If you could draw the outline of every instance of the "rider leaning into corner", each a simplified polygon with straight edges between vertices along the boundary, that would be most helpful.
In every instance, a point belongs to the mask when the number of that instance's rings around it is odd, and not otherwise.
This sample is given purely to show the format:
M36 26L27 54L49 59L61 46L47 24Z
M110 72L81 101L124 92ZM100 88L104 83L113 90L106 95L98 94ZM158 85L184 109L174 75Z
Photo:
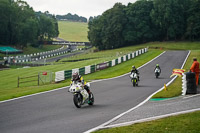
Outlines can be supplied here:
M136 73L138 76L138 81L140 81L139 76L139 72L134 65L132 67L131 74L134 73Z
M89 95L89 100L91 96L91 93L89 87L86 85L82 76L77 73L79 72L74 72L72 75L72 81L74 81L82 83L82 84L84 88L88 93Z
M155 71L157 67L160 71L161 74L161 69L159 65L160 64L156 64L156 66L154 70Z

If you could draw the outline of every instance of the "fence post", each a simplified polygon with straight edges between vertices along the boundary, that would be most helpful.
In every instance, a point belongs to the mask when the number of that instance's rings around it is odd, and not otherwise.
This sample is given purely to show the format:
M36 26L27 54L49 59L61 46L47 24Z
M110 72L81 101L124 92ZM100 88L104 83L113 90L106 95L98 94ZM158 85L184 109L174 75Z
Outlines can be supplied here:
M39 72L38 74L38 87L39 85Z
M18 89L19 87L19 75L18 77Z

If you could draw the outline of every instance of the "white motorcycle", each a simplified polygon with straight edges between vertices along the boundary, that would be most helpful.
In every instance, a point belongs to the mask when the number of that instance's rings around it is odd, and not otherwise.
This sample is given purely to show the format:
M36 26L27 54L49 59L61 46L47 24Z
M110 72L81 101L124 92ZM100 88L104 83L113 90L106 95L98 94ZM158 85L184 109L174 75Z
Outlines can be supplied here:
M94 97L91 91L90 94L90 99L89 96L88 92L84 89L83 85L79 82L73 81L69 89L69 93L70 91L73 95L73 99L74 103L77 108L82 108L80 107L86 103L90 105L93 105L94 103ZM90 87L90 84L89 83L85 84L89 87Z
M133 84L133 87L138 86L138 77L137 73L132 73L130 76L132 84Z
M155 69L155 75L157 79L160 75L160 69L158 68Z

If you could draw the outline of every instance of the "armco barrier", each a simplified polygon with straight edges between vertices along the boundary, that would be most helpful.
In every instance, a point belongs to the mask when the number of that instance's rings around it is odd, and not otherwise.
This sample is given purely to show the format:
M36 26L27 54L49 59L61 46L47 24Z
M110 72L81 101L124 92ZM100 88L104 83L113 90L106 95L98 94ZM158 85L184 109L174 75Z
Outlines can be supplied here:
M68 49L64 49L64 46L61 46L63 47L53 50L44 52L29 54L31 55L21 55L9 57L4 57L4 60L14 59L14 60L13 64L14 63L28 62L35 61L41 59L47 58L58 55L64 54L68 52Z
M72 73L74 72L78 72L81 75L83 75L95 72L95 71L105 69L109 67L111 67L117 65L121 63L129 60L130 59L134 58L139 55L147 52L148 50L148 48L144 48L144 49L139 50L129 54L119 57L118 58L111 61L106 62L97 64L98 65L91 65L80 68L76 68L71 70L59 71L55 73L55 82L63 81L64 80L72 77Z
M64 78L63 76L64 80L68 78L71 78L72 72L72 70L68 70L64 71Z
M79 74L81 75L85 75L85 67L83 67L79 69Z

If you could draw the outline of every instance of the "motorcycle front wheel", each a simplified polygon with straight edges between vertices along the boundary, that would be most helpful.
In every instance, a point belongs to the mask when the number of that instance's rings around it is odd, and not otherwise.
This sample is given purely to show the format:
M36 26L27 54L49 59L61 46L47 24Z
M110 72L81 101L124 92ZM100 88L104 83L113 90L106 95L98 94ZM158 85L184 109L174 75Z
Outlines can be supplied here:
M156 78L158 78L159 74L157 71L155 75L156 75Z
M81 94L75 94L73 99L74 103L77 108L81 108L82 103L82 99L83 99Z
M136 85L136 79L132 79L132 82L134 88Z

